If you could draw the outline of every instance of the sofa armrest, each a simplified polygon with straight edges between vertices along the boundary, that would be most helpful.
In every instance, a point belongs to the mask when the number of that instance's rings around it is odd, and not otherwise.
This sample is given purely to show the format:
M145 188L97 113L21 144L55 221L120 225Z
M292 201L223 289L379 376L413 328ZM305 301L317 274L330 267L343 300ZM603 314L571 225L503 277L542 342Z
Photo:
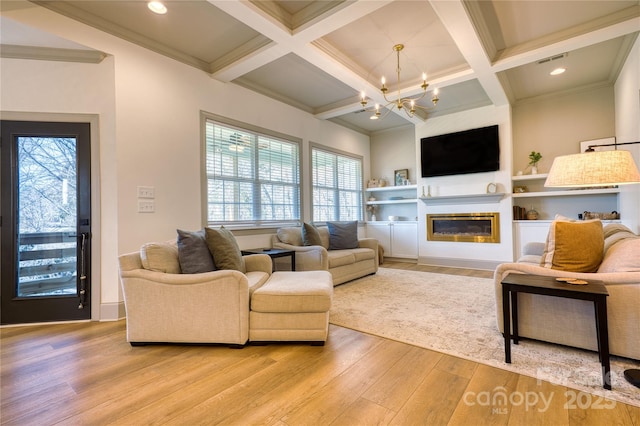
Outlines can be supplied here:
M121 271L120 275L127 318L127 340L131 342L209 342L243 344L247 341L248 332L249 298L248 280L245 274L234 270L221 270L198 274L171 274L141 269Z
M380 263L380 259L379 255L380 255L378 248L379 244L378 240L374 238L360 238L358 241L360 249L361 248L369 248L373 250L375 254L375 260L376 268L379 263Z
M295 251L296 263L296 271L325 270L329 270L328 261L328 251L323 247L318 245L312 246L297 246L278 242L274 242L272 247L282 249L291 250Z
M252 254L243 256L243 259L245 264L245 268L247 272L264 272L271 276L272 270L272 261L269 255L265 254Z
M120 277L123 282L128 279L133 279L162 284L179 286L190 285L213 283L217 282L222 279L232 279L236 281L240 281L244 278L246 278L242 272L233 270L218 270L204 273L192 274L172 274L143 269L135 269L131 270L120 270Z
M552 277L563 277L587 280L598 280L603 281L606 285L625 284L636 284L640 283L640 272L623 272L601 273L593 273L571 272L556 269L546 268L541 266L524 263L504 263L498 265L494 273L494 279L496 286L500 286L503 278L510 273L517 273L528 274Z
M369 248L377 252L378 246L378 240L374 238L360 238L358 241L360 249L361 248Z

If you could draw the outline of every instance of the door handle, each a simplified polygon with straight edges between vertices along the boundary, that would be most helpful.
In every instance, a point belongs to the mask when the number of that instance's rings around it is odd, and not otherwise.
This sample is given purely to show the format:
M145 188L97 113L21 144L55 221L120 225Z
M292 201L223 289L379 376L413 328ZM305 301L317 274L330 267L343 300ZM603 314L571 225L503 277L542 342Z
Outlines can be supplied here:
M80 247L80 275L79 296L80 300L79 302L78 309L82 309L84 308L86 292L86 244L90 236L90 233L82 233L76 237L81 238Z

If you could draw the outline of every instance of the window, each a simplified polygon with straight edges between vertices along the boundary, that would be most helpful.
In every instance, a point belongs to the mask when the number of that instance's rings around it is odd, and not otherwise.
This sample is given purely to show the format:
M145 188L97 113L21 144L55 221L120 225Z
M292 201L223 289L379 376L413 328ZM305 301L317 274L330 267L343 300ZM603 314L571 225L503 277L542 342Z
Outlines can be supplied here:
M280 224L290 222L297 223L300 219L300 143L292 138L288 139L271 132L223 119L214 119L207 115L205 119L205 161L207 197L207 222L244 225Z
M312 145L311 153L312 157L313 221L354 220L362 220L362 202L363 198L362 187L362 158L332 151Z

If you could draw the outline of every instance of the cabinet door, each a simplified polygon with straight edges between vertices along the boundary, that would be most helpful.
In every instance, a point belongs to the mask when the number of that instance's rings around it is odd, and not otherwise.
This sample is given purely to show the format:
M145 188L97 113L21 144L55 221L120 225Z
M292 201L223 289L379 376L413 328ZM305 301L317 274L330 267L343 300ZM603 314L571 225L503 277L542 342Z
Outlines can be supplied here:
M390 227L388 223L382 223L368 222L366 228L366 234L368 238L374 238L378 240L378 244L384 248L384 252L386 256L391 256L391 248Z
M418 248L417 223L409 223L395 222L391 224L391 243L392 251L391 256L395 257L412 258L418 258Z
M530 242L545 242L550 225L550 221L532 221L530 222L518 222L514 224L515 246L515 260L521 257L525 245Z

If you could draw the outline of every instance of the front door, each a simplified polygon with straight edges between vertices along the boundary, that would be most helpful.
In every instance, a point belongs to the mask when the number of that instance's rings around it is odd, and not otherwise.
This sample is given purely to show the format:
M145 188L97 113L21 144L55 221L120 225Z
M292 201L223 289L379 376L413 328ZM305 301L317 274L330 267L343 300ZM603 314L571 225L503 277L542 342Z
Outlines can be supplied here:
M1 215L1 324L8 324L91 319L90 291L91 239L90 218L90 123L76 123L10 121L2 120L1 125L1 190L2 194Z

